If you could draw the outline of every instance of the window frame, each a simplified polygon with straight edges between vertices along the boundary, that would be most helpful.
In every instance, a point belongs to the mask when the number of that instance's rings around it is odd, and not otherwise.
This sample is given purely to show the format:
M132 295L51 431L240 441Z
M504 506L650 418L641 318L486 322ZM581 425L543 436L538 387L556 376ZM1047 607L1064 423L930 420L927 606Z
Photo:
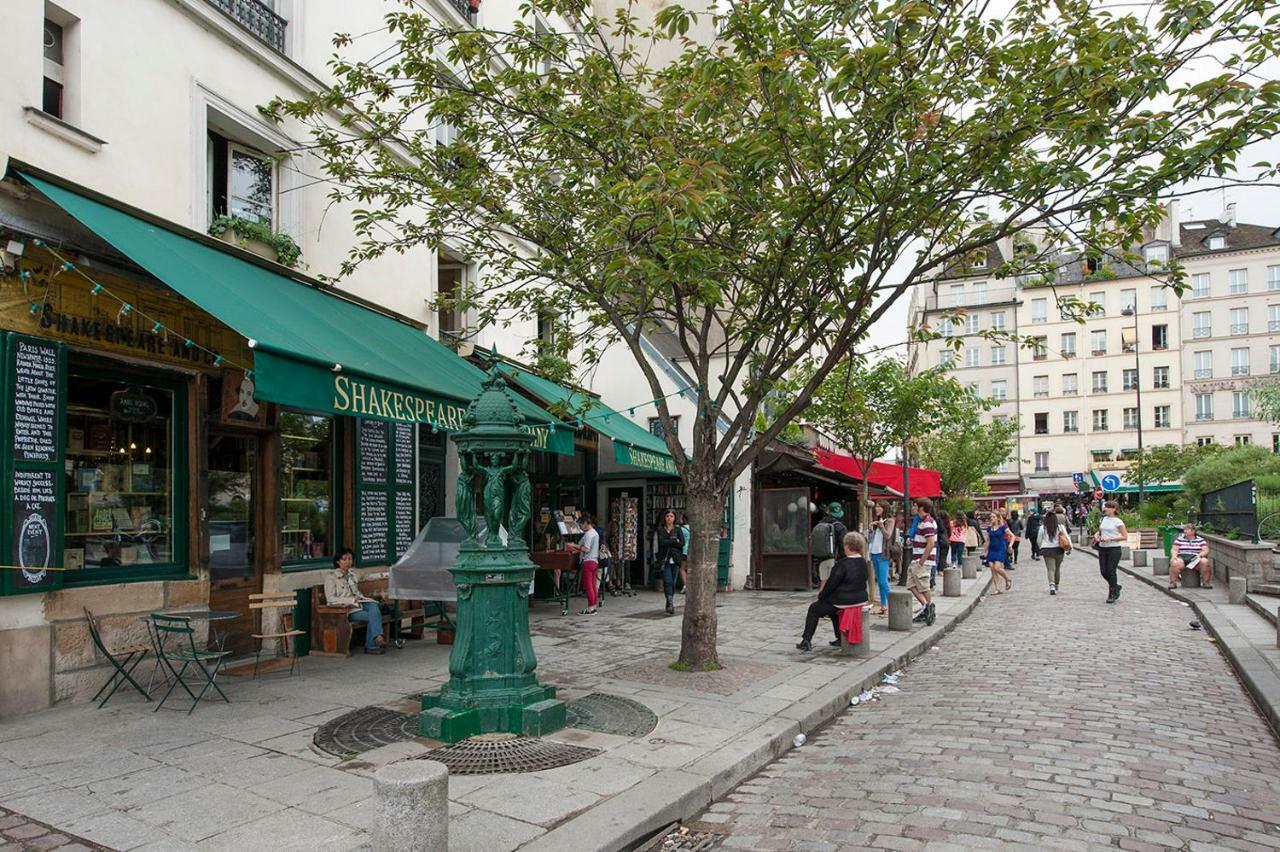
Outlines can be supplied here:
M1153 389L1170 389L1171 373L1169 366L1155 366L1153 369L1153 380L1152 385Z
M345 490L343 484L346 480L343 465L345 455L342 450L346 439L347 424L354 421L350 418L337 415L291 408L281 408L277 414L293 413L314 416L327 417L332 423L330 442L330 523L331 555L286 561L281 559L281 573L289 573L315 570L332 564L333 556L345 546L344 531ZM283 433L279 437L281 444L279 476L283 476ZM283 519L283 489L277 494ZM283 535L284 523L281 519L277 533L279 537ZM277 422L282 421L281 417L277 416ZM282 548L282 540L277 545Z
M1158 405L1154 407L1153 416L1153 428L1162 429L1172 428L1171 411L1171 406L1167 405Z
M124 368L105 359L94 365L78 364L76 356L101 358L100 353L69 352L67 375L68 385L74 377L129 384L131 379L136 383L167 391L172 394L170 426L172 486L171 493L170 562L143 565L93 566L65 572L64 588L76 588L125 583L196 579L190 562L189 459L188 381L170 373L144 369ZM65 444L66 420L66 403L64 399L60 413Z

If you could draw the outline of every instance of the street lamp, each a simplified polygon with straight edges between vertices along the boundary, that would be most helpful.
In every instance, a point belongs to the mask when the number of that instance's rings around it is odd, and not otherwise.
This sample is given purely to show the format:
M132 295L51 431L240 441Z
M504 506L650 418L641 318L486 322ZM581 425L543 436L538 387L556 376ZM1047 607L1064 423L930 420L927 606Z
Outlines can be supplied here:
M1135 387L1137 407L1138 495L1138 506L1142 505L1144 498L1144 478L1140 469L1143 452L1143 439L1141 391L1141 381L1138 316L1136 293L1132 305L1122 308L1122 315L1133 317L1135 369Z

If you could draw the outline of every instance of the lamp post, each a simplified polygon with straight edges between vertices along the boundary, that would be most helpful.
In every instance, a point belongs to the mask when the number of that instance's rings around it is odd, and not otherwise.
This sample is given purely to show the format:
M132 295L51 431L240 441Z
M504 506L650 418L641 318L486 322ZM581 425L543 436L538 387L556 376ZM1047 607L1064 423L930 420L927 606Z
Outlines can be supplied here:
M1122 309L1122 316L1133 316L1135 369L1135 387L1137 407L1137 441L1138 458L1137 463L1138 477L1138 506L1142 505L1144 498L1144 478L1141 469L1143 450L1143 421L1141 395L1141 379L1139 341L1140 336L1138 321L1137 297L1135 292L1133 305Z

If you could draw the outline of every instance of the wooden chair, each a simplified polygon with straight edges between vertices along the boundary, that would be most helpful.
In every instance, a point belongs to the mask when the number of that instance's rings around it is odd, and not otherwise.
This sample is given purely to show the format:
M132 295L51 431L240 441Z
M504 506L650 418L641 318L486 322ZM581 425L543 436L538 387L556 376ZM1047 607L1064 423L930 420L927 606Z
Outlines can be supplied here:
M261 610L264 615L267 610L279 610L281 618L280 631L268 633L264 632L252 634L252 638L258 640L258 648L256 652L253 677L257 678L260 662L260 657L267 640L279 640L281 653L290 659L289 675L292 676L296 667L301 678L300 660L294 650L293 639L298 636L305 635L306 631L293 627L293 610L296 604L296 594L292 592L280 592L278 593L258 593L250 594L249 610Z

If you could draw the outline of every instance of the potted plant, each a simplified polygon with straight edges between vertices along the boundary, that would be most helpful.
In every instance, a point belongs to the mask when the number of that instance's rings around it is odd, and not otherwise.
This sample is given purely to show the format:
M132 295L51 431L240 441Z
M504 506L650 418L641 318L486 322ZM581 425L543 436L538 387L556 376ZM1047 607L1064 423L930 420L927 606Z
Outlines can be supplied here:
M295 266L300 258L301 250L294 240L286 234L273 231L269 226L261 222L224 214L215 218L208 230L209 234L225 242L237 246L266 259L291 267Z

